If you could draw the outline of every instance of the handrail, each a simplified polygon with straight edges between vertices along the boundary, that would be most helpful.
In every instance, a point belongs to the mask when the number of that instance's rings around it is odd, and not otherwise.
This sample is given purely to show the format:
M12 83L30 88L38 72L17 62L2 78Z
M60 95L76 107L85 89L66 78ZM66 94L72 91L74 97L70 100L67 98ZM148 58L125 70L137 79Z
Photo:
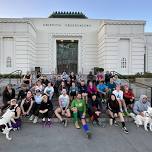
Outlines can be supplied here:
M115 74L125 79L128 79L126 77L115 71L110 71L111 74L112 72L113 76Z
M151 107L152 105L152 85L149 85L138 82L134 82L134 84L136 84L143 85L144 89L146 86L146 88L150 88L151 92ZM113 75L116 74L122 78L127 79L126 77L115 71L111 71L111 72ZM130 85L130 80L129 82L129 87ZM129 79L128 78L128 80L129 80Z
M11 76L16 73L17 74L19 75L20 81L21 83L22 71L23 70L16 70L12 72L7 75L7 77L4 77L9 79L9 83L11 84ZM2 83L2 80L5 78L2 78L1 81Z

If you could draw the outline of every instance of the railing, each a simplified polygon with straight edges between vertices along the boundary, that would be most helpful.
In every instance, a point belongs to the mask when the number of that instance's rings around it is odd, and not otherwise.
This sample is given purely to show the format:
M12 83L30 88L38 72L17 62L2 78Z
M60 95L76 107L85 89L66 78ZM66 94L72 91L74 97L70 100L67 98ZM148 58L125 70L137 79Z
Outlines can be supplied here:
M130 83L132 82L128 81L130 80L126 78L126 77L115 71L111 71L111 72L114 76L115 74L118 75L119 78L122 79L126 79L126 82L128 82L130 88L132 83L133 84L137 86L136 87L149 89L150 93L150 97L151 105L152 107L152 85L148 85L143 83L137 82ZM147 91L147 90L146 89L146 91Z
M9 84L11 84L12 77L14 74L18 75L17 80L18 83L18 78L21 83L22 75L22 70L16 70L7 75L7 77L0 79L0 82L4 81L3 80L8 78L9 80Z
M137 85L135 86L141 88L146 88L147 89L146 92L148 91L150 93L150 97L151 107L152 105L152 85L148 85L143 83L137 82L135 82L131 84ZM147 92L147 94L148 94L148 93Z

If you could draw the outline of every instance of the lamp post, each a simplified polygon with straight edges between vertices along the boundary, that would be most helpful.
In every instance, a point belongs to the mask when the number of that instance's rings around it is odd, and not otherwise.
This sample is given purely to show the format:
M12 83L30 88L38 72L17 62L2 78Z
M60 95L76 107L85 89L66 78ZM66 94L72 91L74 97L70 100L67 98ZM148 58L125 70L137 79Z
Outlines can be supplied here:
M144 74L146 71L146 46L144 46Z

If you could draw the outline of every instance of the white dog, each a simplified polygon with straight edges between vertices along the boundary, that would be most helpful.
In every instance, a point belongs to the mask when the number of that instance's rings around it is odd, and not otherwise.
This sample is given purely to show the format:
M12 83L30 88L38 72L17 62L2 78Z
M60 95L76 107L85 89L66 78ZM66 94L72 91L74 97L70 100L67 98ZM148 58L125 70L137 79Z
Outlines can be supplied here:
M132 113L130 113L130 115L134 120L134 121L138 128L140 125L144 125L145 132L146 131L148 131L148 128L147 127L149 123L150 131L152 131L152 107L148 107L147 111L145 111L143 112L144 116L144 117L140 115L136 115Z
M14 118L13 117L15 116L15 112L14 109L10 110L12 109L7 109L7 110L4 114L0 120L0 131L4 134L6 135L6 139L11 140L10 136L9 138L9 133L12 128L8 128L8 123L10 127L11 125L11 121L14 122L15 122Z

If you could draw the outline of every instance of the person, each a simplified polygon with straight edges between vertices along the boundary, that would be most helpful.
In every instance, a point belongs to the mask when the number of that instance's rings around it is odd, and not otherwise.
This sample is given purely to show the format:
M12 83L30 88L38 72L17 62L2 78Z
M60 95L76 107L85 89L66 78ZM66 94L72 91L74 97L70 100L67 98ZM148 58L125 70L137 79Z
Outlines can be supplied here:
M44 90L44 86L42 84L41 80L38 80L36 83L34 90L35 88L35 92L36 90L40 90L42 94Z
M129 86L127 85L125 85L124 88L123 97L125 101L126 105L128 109L128 110L132 110L133 109L133 105L135 100L135 97L133 92L130 88L129 90Z
M39 112L39 117L42 118L42 123L46 124L44 123L46 123L46 119L47 119L47 123L50 124L51 124L51 119L53 112L53 107L52 102L49 102L48 96L44 94L42 97L42 101L40 105Z
M63 82L64 81L66 84L66 80L67 81L69 77L67 73L64 71L61 76Z
M21 102L26 96L28 91L27 86L26 84L22 84L21 87L21 89L18 94L17 100L20 104Z
M121 85L122 83L121 78L120 80L117 74L115 74L113 78L114 79L114 83L117 85Z
M12 99L16 98L15 97L15 89L11 87L13 86L10 84L8 84L5 88L2 94L3 96L3 102L2 111L10 105L11 98Z
M115 90L116 86L115 82L114 81L113 77L110 77L110 81L111 82L107 83L108 90L108 94L110 94Z
M23 79L23 83L28 84L26 85L30 87L32 83L32 76L28 70L26 75L24 75Z
M35 93L36 93L34 96L34 101L36 102L34 102L32 114L30 118L31 122L33 120L34 125L36 122L37 124L38 119L39 111L42 100L42 96L41 91L37 89Z
M48 80L46 75L44 75L41 80L42 81L42 85L45 87L47 87L48 86L49 80Z
M69 76L70 80L70 84L73 84L71 83L76 81L76 74L75 76L74 72L71 72Z
M95 74L94 76L91 70L87 76L87 85L91 80L93 82L96 78L95 79Z
M94 86L92 81L91 80L88 84L87 90L88 94L88 98L91 98L93 94L97 94L97 89L95 85Z
M91 133L87 123L86 122L86 104L84 100L82 99L81 98L81 93L78 93L76 97L77 98L73 100L71 106L71 111L72 109L74 120L75 126L78 130L80 127L78 121L80 118L83 128L83 129L86 134L88 138L91 138Z
M67 126L67 119L64 118L63 120L62 116L65 116L67 118L71 116L70 112L69 107L70 100L68 94L67 96L67 92L65 88L63 88L62 93L59 97L58 103L59 101L59 107L55 110L55 114L58 119L62 122L65 127Z
M82 97L85 101L87 104L87 94L88 96L87 91L87 86L85 85L85 81L83 80L81 80L80 85L78 87L78 92L81 93Z
M133 107L133 111L136 115L140 115L144 117L144 113L142 112L147 111L148 107L151 107L150 102L148 100L146 95L141 95L139 101L136 101Z
M34 105L33 95L31 91L28 91L27 94L26 98L22 100L20 107L21 107L21 111L23 116L30 116L32 113L33 103Z
M22 125L21 120L21 109L17 103L17 100L15 99L11 99L10 105L10 109L14 109L15 113L14 121L16 122L11 122L11 126L15 132L16 129L17 130L19 130L21 127L21 123Z
M91 119L92 124L93 123L96 122L96 124L100 126L101 125L99 121L99 118L101 114L102 110L102 104L97 98L96 94L92 94L91 100L89 97L88 104L88 113Z
M68 90L68 89L66 85L65 81L62 81L59 87L58 88L58 93L61 94L62 94L63 87L64 89L65 87L67 92Z
M123 91L120 90L120 86L118 83L116 86L116 90L115 90L112 92L116 97L118 101L120 107L120 111L123 112L122 106L123 106L125 113L123 114L128 115L128 113L127 109L126 104L123 98Z
M58 90L59 91L58 89L61 84L62 80L60 74L59 76L58 74L57 79L55 82L54 88L55 94L59 95L57 94L59 94Z
M106 84L110 82L110 77L113 75L108 71L106 71L105 78L105 82Z
M110 125L114 124L115 125L117 126L118 125L116 121L116 117L119 116L120 121L122 125L122 128L125 133L128 133L128 131L126 127L124 119L122 113L121 114L119 103L115 95L116 94L111 94L108 100L107 101L107 111L110 118L109 121L110 119Z
M97 85L97 89L99 97L103 98L101 99L106 99L107 97L108 89L106 85L105 85L103 80L98 82L100 83Z
M101 81L105 81L104 69L102 70L97 73L97 77L96 77L98 82Z
M44 90L44 95L45 93L48 97L51 102L54 92L54 90L53 85L50 81L47 86Z
M75 83L76 82L72 82L72 85L69 90L70 99L73 100L76 96L76 95L78 92L78 88Z

